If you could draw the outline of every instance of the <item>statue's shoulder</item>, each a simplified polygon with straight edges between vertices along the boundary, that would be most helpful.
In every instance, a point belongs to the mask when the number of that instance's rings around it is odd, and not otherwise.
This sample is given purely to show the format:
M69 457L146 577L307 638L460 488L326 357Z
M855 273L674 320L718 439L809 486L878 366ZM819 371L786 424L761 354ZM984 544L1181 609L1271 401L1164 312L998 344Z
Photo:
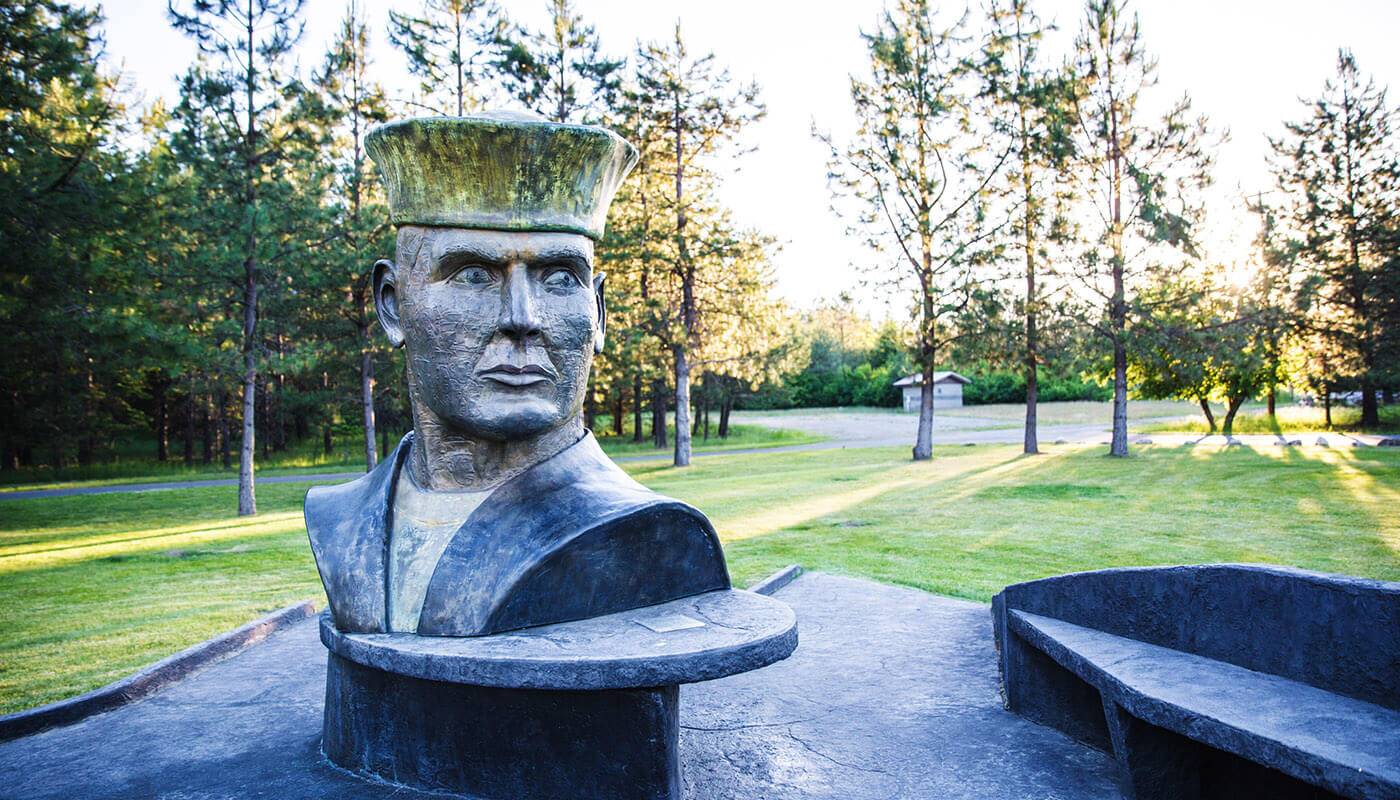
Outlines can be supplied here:
M306 525L315 545L318 538L333 535L347 525L363 521L366 514L375 517L382 516L398 469L398 462L409 450L412 434L408 434L392 453L369 472L352 480L340 484L315 486L308 490L303 503Z
M522 476L504 492L497 507L509 506L544 518L546 530L570 533L558 538L553 544L573 543L590 531L618 532L640 526L653 526L658 532L678 535L692 532L711 538L715 536L713 526L701 511L683 502L656 492L640 484L608 457L591 434L574 446Z
M384 563L383 552L392 486L402 459L408 451L411 439L406 436L397 449L370 472L349 482L336 485L315 487L308 491L304 504L304 518L312 552L338 628L346 632L380 632L384 625Z

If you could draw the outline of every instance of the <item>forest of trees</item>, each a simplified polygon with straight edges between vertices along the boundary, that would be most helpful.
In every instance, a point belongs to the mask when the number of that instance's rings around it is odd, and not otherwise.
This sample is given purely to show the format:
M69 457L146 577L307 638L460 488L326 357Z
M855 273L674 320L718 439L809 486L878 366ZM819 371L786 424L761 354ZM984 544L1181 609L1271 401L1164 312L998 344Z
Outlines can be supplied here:
M866 278L910 311L907 319L876 326L839 302L803 312L786 307L773 292L771 237L736 223L720 199L723 177L752 150L751 126L766 114L762 87L735 80L713 54L692 51L682 26L629 52L608 52L571 0L547 0L547 25L524 28L488 0L402 0L389 14L388 37L417 81L408 97L387 93L362 10L350 0L331 42L303 42L304 0L170 0L167 22L199 46L173 101L136 104L106 63L100 11L60 0L0 0L0 331L8 347L0 378L0 468L97 464L136 438L160 461L240 468L239 513L255 513L257 459L310 440L329 453L358 429L368 469L409 425L400 358L376 333L368 274L393 245L381 188L362 146L367 130L392 117L521 106L555 121L606 124L636 144L642 159L614 202L598 260L607 277L608 344L594 368L587 424L672 451L676 465L689 463L692 434L726 436L734 406L895 405L894 378L951 366L983 376L981 400L1027 400L1025 451L1036 452L1036 399L1113 399L1112 454L1125 455L1129 394L1227 404L1226 431L1242 402L1292 384L1324 398L1354 391L1369 426L1400 383L1400 153L1387 94L1345 52L1272 141L1273 183L1238 201L1258 219L1252 278L1242 286L1198 242L1203 188L1210 183L1216 130L1185 98L1157 99L1156 65L1124 0L1087 0L1070 53L1052 60L1031 0L992 0L957 15L927 0L891 0L863 32L870 70L831 92L853 104L856 126L845 141L823 132L834 205L871 254ZM926 390L914 458L931 456L932 394Z

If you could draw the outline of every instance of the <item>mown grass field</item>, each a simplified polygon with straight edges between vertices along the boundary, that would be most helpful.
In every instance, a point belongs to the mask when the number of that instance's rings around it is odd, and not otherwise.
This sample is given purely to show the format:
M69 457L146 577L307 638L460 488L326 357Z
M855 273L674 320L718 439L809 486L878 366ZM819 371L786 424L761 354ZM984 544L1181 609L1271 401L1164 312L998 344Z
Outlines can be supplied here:
M1147 447L1128 460L1108 459L1099 447L1053 449L1041 457L1023 458L1013 446L940 447L931 463L911 464L903 447L710 456L681 471L660 463L629 463L627 470L652 487L695 504L709 514L722 534L735 582L744 586L790 563L985 601L1006 583L1075 570L1124 565L1224 561L1260 561L1400 580L1400 453L1386 449ZM260 490L260 516L234 517L235 490L227 487L4 501L0 531L0 668L0 712L10 712L92 689L200 640L299 599L322 597L299 514L305 484L265 484Z

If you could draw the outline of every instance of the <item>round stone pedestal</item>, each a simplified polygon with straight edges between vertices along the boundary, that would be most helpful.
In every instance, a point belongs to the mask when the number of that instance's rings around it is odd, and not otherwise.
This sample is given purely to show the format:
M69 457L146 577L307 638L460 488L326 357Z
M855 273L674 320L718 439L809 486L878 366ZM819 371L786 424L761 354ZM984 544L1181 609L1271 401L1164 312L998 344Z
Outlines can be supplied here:
M564 797L669 800L680 797L680 766L677 753L679 684L708 680L762 667L789 656L797 645L796 620L791 608L772 598L736 590L723 590L612 615L482 637L454 638L393 634L342 634L324 614L319 632L329 654L322 749L331 762L347 769L397 783L499 800Z

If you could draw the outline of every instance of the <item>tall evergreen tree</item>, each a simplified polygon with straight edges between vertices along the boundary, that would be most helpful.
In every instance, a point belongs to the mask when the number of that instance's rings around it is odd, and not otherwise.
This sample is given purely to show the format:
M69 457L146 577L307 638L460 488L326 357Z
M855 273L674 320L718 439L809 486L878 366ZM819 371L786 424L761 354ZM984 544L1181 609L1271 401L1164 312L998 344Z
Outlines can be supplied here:
M1138 17L1126 10L1126 0L1089 0L1075 47L1076 90L1073 103L1076 138L1070 172L1088 206L1085 252L1074 275L1088 302L1080 318L1107 341L1112 350L1113 402L1111 456L1128 456L1127 419L1128 343L1134 295L1146 272L1173 250L1195 256L1192 228L1201 214L1199 190L1209 182L1208 126L1205 117L1192 117L1189 97L1183 96L1157 119L1141 108L1145 93L1156 85L1156 62L1144 52Z
M1386 91L1361 73L1351 52L1339 51L1336 79L1327 81L1319 98L1307 102L1310 111L1302 120L1286 124L1286 134L1273 142L1275 176L1288 199L1288 219L1299 238L1299 257L1310 274L1305 287L1310 323L1322 339L1332 340L1329 349L1349 354L1362 397L1361 424L1374 427L1380 423L1376 391L1384 367L1385 333L1396 334L1385 322L1400 301L1400 257L1400 144L1396 140L1395 113L1387 104Z
M999 258L997 234L1006 220L990 216L994 183L1014 148L1000 145L977 122L984 117L970 63L966 14L946 25L936 17L930 0L899 0L882 14L874 31L863 34L870 59L871 79L851 78L850 90L858 124L854 140L842 148L823 136L831 151L829 174L838 202L851 202L856 214L852 231L863 236L877 258L889 260L877 268L891 286L913 287L913 307L921 390L920 412L913 457L915 461L932 458L934 368L946 349L976 327L967 318L984 310L989 299L983 267Z
M711 161L736 142L744 129L765 114L756 84L733 86L729 73L718 66L712 53L697 57L688 51L678 22L671 41L644 46L638 54L638 84L651 112L660 117L658 128L665 145L664 168L673 182L673 190L664 202L670 217L670 238L673 245L668 262L678 295L672 308L674 331L670 343L675 386L675 466L688 466L691 459L690 408L691 356L700 343L700 307L697 294L702 277L700 257L707 244L707 228L700 219L716 210L704 207L717 179Z
M240 448L238 514L256 514L254 473L257 396L259 373L259 295L266 279L262 272L269 214L264 212L263 188L268 188L277 160L290 132L277 126L286 104L282 70L304 28L299 18L305 0L193 0L187 9L171 0L167 10L173 26L196 41L201 51L211 57L211 71L204 75L199 88L213 117L229 133L234 161L228 165L236 177L228 184L238 192L243 243L236 251L242 262L241 326L242 378L242 432Z
M407 57L410 73L420 78L420 95L408 104L432 113L460 116L479 107L485 96L480 82L505 29L504 16L490 0L423 0L422 10L418 15L393 10L389 11L389 39Z
M1006 167L1007 199L1013 210L1009 244L1020 253L1025 290L1020 309L1023 322L1022 359L1026 383L1026 411L1023 440L1023 453L1038 454L1037 420L1038 372L1042 356L1041 330L1047 307L1043 276L1051 244L1062 236L1062 209L1068 200L1062 173L1070 151L1069 81L1064 73L1043 65L1040 46L1047 29L1031 7L1029 0L993 0L987 9L991 31L977 70L984 81L983 93L993 101L994 125L1000 135L1014 142Z
M512 30L504 38L504 53L497 66L511 95L532 110L556 122L591 122L600 120L614 105L621 87L621 70L625 62L602 55L599 39L593 26L585 23L570 0L548 0L549 15L547 27L542 31Z
M99 439L111 434L130 414L131 376L140 370L143 352L129 336L140 322L141 295L128 261L134 248L128 232L135 224L137 208L122 196L139 186L129 179L129 165L114 144L123 131L123 114L114 79L98 70L103 49L99 13L64 2L0 3L0 194L0 332L12 352L25 355L0 362L0 467L34 463L37 449L55 467L61 467L75 448L80 464L90 463Z
M314 82L327 107L333 134L330 138L338 173L334 191L334 226L338 235L327 255L328 281L346 301L339 314L353 329L359 376L359 397L367 472L376 466L375 374L371 290L372 263L376 255L392 251L392 231L386 223L387 211L378 181L372 176L363 140L371 126L389 119L384 87L371 79L367 29L355 1L351 1Z

